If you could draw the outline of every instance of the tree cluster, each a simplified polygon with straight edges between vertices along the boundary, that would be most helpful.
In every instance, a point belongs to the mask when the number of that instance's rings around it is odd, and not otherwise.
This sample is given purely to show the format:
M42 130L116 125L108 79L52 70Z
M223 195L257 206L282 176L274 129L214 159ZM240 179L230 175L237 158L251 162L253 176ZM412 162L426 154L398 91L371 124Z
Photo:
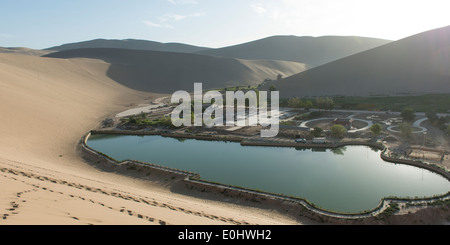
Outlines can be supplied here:
M320 98L316 98L316 107L319 109L328 110L332 110L334 106L334 102L332 98L326 97L327 98L318 97Z
M309 100L303 100L299 98L291 98L290 100L289 98L287 105L292 108L302 108L309 109L313 107L314 106L312 102Z

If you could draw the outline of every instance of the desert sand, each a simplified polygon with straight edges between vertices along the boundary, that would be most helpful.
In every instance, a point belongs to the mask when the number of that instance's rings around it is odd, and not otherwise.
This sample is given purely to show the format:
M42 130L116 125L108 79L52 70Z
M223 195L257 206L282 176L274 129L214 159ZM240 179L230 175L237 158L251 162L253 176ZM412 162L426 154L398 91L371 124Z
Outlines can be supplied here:
M0 47L0 53L4 53L19 54L35 56L41 56L49 54L55 51L47 50L37 50L28 48L18 47L10 48Z
M16 54L0 54L0 225L25 225L29 224L78 225L92 224L111 225L115 224L150 225L170 224L175 225L244 224L298 224L298 222L274 212L197 198L172 192L168 189L152 182L101 171L91 166L80 157L77 145L82 136L90 130L98 126L103 119L130 108L132 104L148 103L164 95L135 91L113 81L106 74L111 65L103 61L88 59L55 59Z

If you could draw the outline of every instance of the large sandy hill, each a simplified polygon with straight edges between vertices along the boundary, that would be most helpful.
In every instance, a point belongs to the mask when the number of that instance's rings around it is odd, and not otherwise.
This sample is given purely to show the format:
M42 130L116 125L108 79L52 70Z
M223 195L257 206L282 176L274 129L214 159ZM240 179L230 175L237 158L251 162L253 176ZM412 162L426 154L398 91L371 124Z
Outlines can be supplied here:
M385 94L393 95L403 93L450 93L450 27L437 29L422 33L333 62L324 65L287 78L276 84L281 97L303 96L340 95L361 96Z
M122 49L143 50L158 51L167 52L190 53L198 52L210 49L205 47L200 47L186 44L178 43L163 43L151 41L144 40L128 39L123 40L107 39L97 39L93 40L65 44L58 46L52 47L45 50L62 51L75 49L94 48L115 48Z
M50 53L53 51L45 50L38 50L26 48L18 47L12 48L0 47L0 53L4 53L19 54L34 56L42 56Z
M77 151L77 144L83 134L97 126L101 119L126 109L132 103L148 102L161 95L135 91L115 82L106 75L111 66L103 61L86 59L57 59L11 54L0 54L0 224L231 224L240 223L263 224L284 224L292 222L271 212L262 212L258 210L194 198L172 193L168 190L150 182L101 171L89 165L80 158Z
M91 58L100 59L112 64L107 73L109 77L116 81L136 90L171 94L179 90L192 91L194 83L203 82L203 89L209 89L238 86L256 85L267 79L275 79L279 73L286 77L306 70L306 65L295 62L259 60L251 61L226 58L220 58L194 54L188 54L168 52L143 51L120 49L111 49L103 48L101 49L82 49L63 51L47 55L47 57L62 58Z
M216 49L211 49L198 52L199 54L222 57L245 59L255 60L256 59L281 60L298 62L307 64L310 67L315 67L336 60L389 43L391 41L381 39L351 36L347 37L343 36L303 37L293 36L274 36L242 44Z

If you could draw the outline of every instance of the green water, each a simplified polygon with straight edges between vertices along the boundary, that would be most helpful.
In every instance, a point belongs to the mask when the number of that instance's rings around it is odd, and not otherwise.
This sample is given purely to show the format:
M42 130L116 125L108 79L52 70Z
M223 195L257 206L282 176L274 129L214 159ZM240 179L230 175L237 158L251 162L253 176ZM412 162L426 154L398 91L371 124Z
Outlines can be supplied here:
M242 146L238 143L214 142L187 139L183 140L158 136L117 136L95 135L90 137L87 144L92 148L121 161L131 159L189 171L200 174L202 179L246 188L299 197L306 199L318 206L330 210L341 212L354 213L375 208L383 197L393 196L404 197L429 197L446 193L450 191L450 182L441 176L430 171L415 167L385 162L380 157L380 151L364 146L349 146L337 149L320 150L268 147L256 147Z

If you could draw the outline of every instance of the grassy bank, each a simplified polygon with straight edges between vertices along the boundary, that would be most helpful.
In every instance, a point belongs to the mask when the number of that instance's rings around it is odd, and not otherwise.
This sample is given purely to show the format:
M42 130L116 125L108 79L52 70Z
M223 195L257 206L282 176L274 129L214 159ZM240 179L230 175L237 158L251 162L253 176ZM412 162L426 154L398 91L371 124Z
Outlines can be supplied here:
M447 113L450 109L450 94L427 94L429 95L406 96L371 97L346 97L342 96L333 98L335 106L343 109L362 110L397 111L401 111L405 108L414 108L415 111L424 112L435 110L440 113Z
M448 113L450 110L450 94L426 94L426 95L382 96L361 97L347 96L340 96L324 98L284 98L280 99L280 107L305 108L310 108L327 110L332 109L362 110L377 111L401 111L406 108L412 108L417 112L425 112L434 111L440 113Z

